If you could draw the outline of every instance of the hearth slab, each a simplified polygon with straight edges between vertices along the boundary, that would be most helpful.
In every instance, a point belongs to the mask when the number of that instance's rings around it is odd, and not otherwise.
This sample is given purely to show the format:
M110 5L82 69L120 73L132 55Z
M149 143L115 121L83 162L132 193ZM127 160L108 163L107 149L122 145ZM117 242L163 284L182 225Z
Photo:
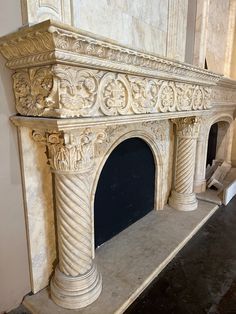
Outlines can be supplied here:
M69 314L75 313L88 314L102 314L123 313L128 307L152 281L211 216L217 210L218 206L204 201L199 201L198 209L190 212L178 211L166 206L163 211L153 211L100 247L96 252L97 262L103 278L103 289L99 298L91 305L83 309L77 310L67 310L59 307L53 303L49 297L49 290L45 289L34 295L26 297L23 303L28 309L34 313L41 314L54 314L58 313Z

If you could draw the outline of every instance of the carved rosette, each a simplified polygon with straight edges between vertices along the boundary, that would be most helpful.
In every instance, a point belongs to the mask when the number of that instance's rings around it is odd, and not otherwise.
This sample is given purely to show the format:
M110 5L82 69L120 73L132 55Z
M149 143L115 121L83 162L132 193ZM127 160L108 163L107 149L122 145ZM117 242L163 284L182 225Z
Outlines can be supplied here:
M128 82L124 76L119 74L117 75L113 73L107 73L102 79L100 83L99 90L99 97L100 109L103 114L109 116L118 114L123 115L127 114L131 103L131 97L130 88Z
M158 107L161 112L174 111L176 110L176 98L177 100L176 90L175 86L173 82L163 82L160 88L158 102Z
M57 220L57 233L59 261L55 274L51 282L51 295L53 300L59 305L66 308L74 309L84 307L93 302L100 294L102 285L100 276L93 259L93 234L92 229L93 225L91 205L92 173L94 162L96 144L103 141L106 134L102 131L93 132L88 128L81 131L72 132L40 131L33 131L32 135L34 140L46 144L49 163L52 171L55 173L55 193Z

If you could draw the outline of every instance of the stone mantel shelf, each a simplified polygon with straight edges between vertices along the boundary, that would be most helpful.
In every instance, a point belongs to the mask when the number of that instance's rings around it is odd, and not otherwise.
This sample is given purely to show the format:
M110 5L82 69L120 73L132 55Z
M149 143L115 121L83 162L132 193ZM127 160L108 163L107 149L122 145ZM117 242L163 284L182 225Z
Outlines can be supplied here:
M112 121L115 116L117 121L133 121L146 119L144 115L149 119L165 118L168 114L170 119L173 115L184 116L194 115L210 109L214 104L223 100L229 103L234 100L235 92L230 91L235 87L234 82L212 72L187 64L148 54L125 47L107 39L102 38L87 32L49 20L39 24L21 29L14 33L0 38L0 51L7 60L7 66L14 70L13 81L17 112L23 116L31 116L53 118L75 118L86 119L95 118L99 121L108 118ZM221 86L221 90L214 92L218 82Z
M135 50L109 39L63 24L50 20L32 26L23 28L14 33L5 36L0 39L0 50L7 60L7 66L12 69L49 64L61 63L106 69L111 71L118 70L122 72L143 75L141 76L156 77L166 79L174 79L189 82L198 82L211 85L219 80L222 76L212 72L191 65L155 55Z

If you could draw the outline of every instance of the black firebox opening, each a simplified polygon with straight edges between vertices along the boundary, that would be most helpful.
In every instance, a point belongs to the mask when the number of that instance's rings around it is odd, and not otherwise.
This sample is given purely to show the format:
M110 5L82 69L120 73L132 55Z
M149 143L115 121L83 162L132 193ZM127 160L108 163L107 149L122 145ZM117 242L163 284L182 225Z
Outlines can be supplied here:
M106 162L104 166L99 179L95 197L94 210L95 244L96 247L108 240L126 228L130 225L144 216L149 212L154 209L155 170L155 165L153 155L151 150L147 143L139 138L132 138L124 141L114 149Z
M209 165L212 165L212 163L216 156L217 142L218 128L218 124L216 123L212 125L209 134L208 144L207 157L207 162L206 167L209 163Z

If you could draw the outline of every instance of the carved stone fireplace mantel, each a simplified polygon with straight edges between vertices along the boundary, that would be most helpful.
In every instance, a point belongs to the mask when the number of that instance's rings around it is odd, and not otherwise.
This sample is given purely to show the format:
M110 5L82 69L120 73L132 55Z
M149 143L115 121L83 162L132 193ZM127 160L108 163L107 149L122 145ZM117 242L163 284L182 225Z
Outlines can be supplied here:
M102 288L102 278L95 262L93 208L97 182L103 166L112 150L126 138L139 137L148 143L153 152L156 168L155 209L162 209L167 202L172 187L169 203L173 208L180 210L192 210L198 208L194 189L195 166L198 177L196 181L201 181L203 169L195 165L195 156L199 154L198 133L206 116L220 110L211 94L212 88L217 89L216 85L222 78L221 76L193 66L137 51L77 29L50 21L46 21L31 27L27 27L0 39L0 51L7 60L6 65L14 71L12 77L16 104L17 116L12 117L12 121L18 127L26 208L29 247L31 262L31 279L33 292L37 292L48 284L51 274L54 270L53 263L58 260L51 284L51 297L60 306L73 309L84 307L98 298ZM231 116L235 107L231 103L228 110ZM174 179L172 185L172 165L174 159ZM54 219L54 206L56 210L57 223ZM176 139L176 152L174 152L174 143ZM55 206L53 193L55 191Z

